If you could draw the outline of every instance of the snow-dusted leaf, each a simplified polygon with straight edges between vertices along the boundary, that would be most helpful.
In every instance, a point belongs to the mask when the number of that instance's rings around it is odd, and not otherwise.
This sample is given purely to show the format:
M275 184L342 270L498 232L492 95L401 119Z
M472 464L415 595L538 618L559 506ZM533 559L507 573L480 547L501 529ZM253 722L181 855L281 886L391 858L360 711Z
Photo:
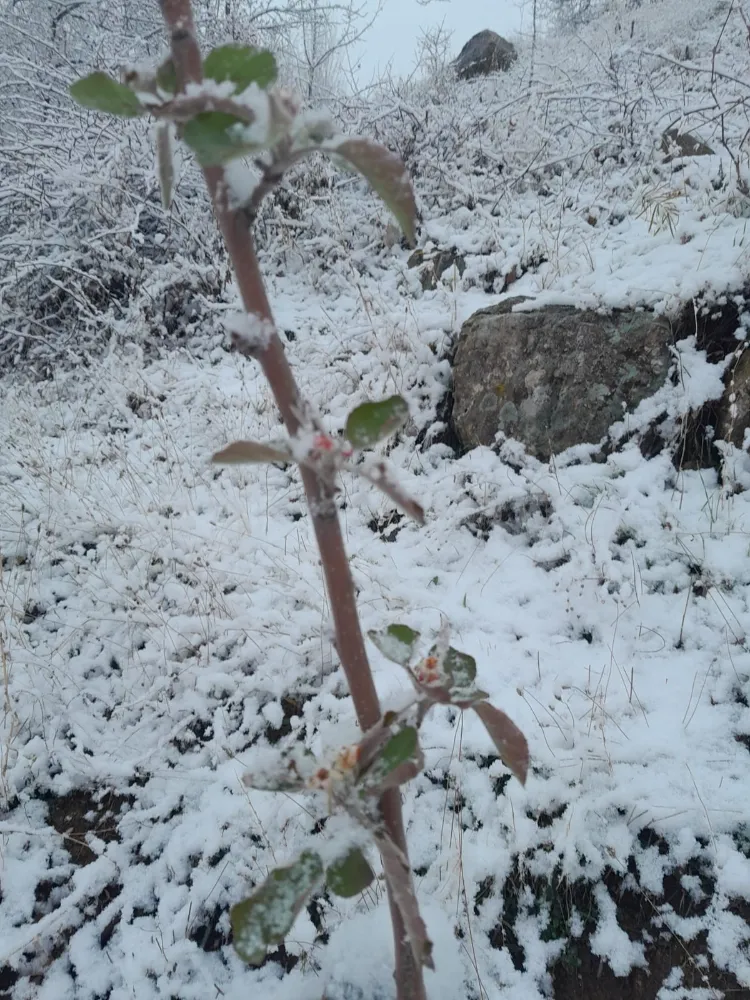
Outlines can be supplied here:
M468 654L458 651L452 646L447 648L443 653L437 644L431 650L425 664L435 660L440 666L440 671L446 680L445 686L449 702L461 708L471 707L475 702L485 700L488 696L486 692L476 687L475 682L477 669L475 659Z
M158 124L156 134L157 165L163 208L170 209L174 177L174 166L171 127L168 122Z
M401 227L407 239L411 244L415 244L416 204L408 170L400 159L384 147L368 139L355 138L345 140L330 147L330 151L342 157L362 174L391 211Z
M367 635L383 655L390 660L402 666L406 666L411 659L413 652L420 637L420 633L403 624L393 624L382 630L370 630Z
M419 743L417 729L412 726L403 726L383 741L373 756L372 762L363 770L362 787L369 794L380 794L388 788L396 787L413 779L423 768L423 756Z
M228 44L213 49L206 58L203 65L204 75L218 82L223 82L229 80L235 84L235 93L239 93L255 82L260 88L265 89L276 80L277 70L275 59L270 51L262 50L249 46Z
M69 91L74 100L83 107L127 118L139 116L144 110L135 93L128 87L116 81L105 73L97 71L75 82L69 87Z
M388 710L376 724L365 732L357 747L358 773L363 774L370 768L393 737L409 727L405 726L404 718L409 715L408 710L404 714ZM406 736L404 745L396 742L388 754L397 754L402 750L408 751L402 759L408 759L409 742L414 740L412 736ZM399 760L394 760L394 765L399 763Z
M475 659L471 656L457 650L450 646L444 655L442 666L450 677L453 686L459 688L468 688L472 685L476 677L477 668ZM437 652L436 646L433 652Z
M381 401L365 403L355 408L348 416L345 429L345 435L355 448L366 448L389 436L405 424L409 415L408 403L400 396L396 395Z
M247 123L236 116L226 112L209 111L199 113L184 125L182 136L186 143L194 151L201 166L221 165L235 158L248 155L260 148L257 144L247 142L242 131Z
M407 863L402 852L385 833L381 832L374 836L381 855L385 876L394 901L402 916L407 936L417 963L434 970L434 962L432 956L432 943L428 937L426 927L420 913L418 901L414 893L412 881Z
M482 701L471 706L480 718L494 743L502 760L523 785L525 784L529 765L529 750L525 736L506 714L486 701Z
M259 442L240 440L232 443L212 456L212 462L219 464L229 464L268 463L279 462L288 463L291 459L291 452L283 442L275 442L271 444L266 444Z
M394 503L398 507L423 526L425 520L424 510L419 503L409 496L392 476L385 462L379 461L366 465L358 465L354 467L354 471L369 481L389 497Z
M351 897L360 893L374 880L374 874L369 864L359 848L355 848L342 859L329 866L326 872L326 881L328 886L333 893L342 897Z
M260 888L251 897L232 907L230 915L235 950L243 960L252 965L260 964L264 958L268 947L280 943L293 925L294 921L309 898L323 880L324 870L320 857L313 852L305 851L292 865L274 870Z

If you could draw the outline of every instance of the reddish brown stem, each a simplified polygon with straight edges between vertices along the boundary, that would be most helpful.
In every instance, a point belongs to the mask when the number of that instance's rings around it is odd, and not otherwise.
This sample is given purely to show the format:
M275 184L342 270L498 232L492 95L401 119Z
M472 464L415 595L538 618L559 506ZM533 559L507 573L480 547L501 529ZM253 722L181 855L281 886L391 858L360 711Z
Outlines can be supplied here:
M366 652L355 600L355 589L336 508L331 499L331 484L324 481L312 470L301 466L300 470L320 554L333 616L338 654L345 672L360 725L364 731L379 721L381 710ZM245 311L276 328L258 263L252 237L243 213L229 208L223 167L210 167L203 170L215 212L234 270ZM280 339L274 331L265 348L251 353L259 362L273 392L290 436L294 436L300 427L303 402ZM171 45L180 91L188 83L202 81L202 60L195 33L190 0L161 0L163 14L171 35ZM403 920L389 889L389 900L395 944L395 974L398 1000L426 1000L422 971L406 938ZM408 856L399 790L393 789L385 793L381 801L382 814L387 831L404 855Z

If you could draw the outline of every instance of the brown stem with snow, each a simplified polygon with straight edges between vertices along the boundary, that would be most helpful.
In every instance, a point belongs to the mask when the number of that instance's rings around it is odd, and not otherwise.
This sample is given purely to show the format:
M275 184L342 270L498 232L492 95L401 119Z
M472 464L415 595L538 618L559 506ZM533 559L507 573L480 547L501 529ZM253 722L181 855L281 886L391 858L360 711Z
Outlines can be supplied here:
M355 600L355 590L330 483L322 479L311 469L301 466L300 470L323 567L334 621L337 651L346 675L359 722L363 731L373 726L380 718L381 710L366 652ZM300 427L303 402L280 339L277 333L246 217L241 211L230 209L223 167L208 167L203 171L214 209L234 270L245 311L272 326L273 332L264 348L245 352L259 362L272 390L290 436L294 436ZM178 91L182 91L186 83L199 83L202 79L202 60L196 37L190 0L161 0L163 15L171 36L171 49L177 73ZM389 899L395 945L397 1000L426 1000L422 973L407 939L403 920L389 887ZM393 841L406 856L407 849L399 789L391 789L382 796L381 805L385 826Z

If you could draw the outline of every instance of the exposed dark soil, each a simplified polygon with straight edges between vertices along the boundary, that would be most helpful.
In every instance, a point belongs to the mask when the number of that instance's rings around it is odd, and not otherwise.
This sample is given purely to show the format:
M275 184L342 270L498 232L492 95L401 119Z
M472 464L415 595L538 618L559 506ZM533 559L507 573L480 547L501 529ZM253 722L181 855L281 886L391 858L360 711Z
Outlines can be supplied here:
M517 970L525 969L526 955L516 932L517 920L527 915L541 915L546 921L545 940L566 942L559 959L551 969L554 1000L656 1000L666 982L685 990L699 988L711 991L716 1000L750 1000L750 991L715 965L708 950L705 931L686 941L670 930L664 918L668 912L684 918L703 916L709 907L715 885L703 861L696 859L665 876L662 895L657 897L640 887L636 860L631 857L627 873L619 874L611 870L595 885L582 880L572 883L561 876L548 880L532 878L519 866L501 888L490 877L481 884L473 902L475 915L490 898L503 895L503 910L488 939L494 948L507 949ZM86 840L91 834L104 841L116 840L119 814L129 806L128 798L108 792L85 790L47 799L50 825L65 837L65 845L76 868L92 863L96 856ZM606 961L592 952L591 937L597 925L596 885L604 887L615 904L618 923L632 941L642 943L648 967L635 969L627 976L616 976ZM217 906L195 916L187 936L202 950L214 952L232 942L226 913ZM85 920L94 920L119 893L121 886L113 882L85 907ZM38 919L56 905L57 884L41 882L37 888ZM0 1000L12 1000L13 988L22 976L8 966L0 969ZM647 828L640 836L640 848L666 854L669 846ZM298 962L281 947L267 956L266 963L275 963L288 972ZM47 964L63 954L73 930L64 930L45 956ZM98 936L101 949L106 949L120 921L119 910ZM747 923L750 938L750 903L735 899L729 909ZM549 826L556 816L543 814L534 817L541 827ZM223 852L210 860L217 867L223 863ZM284 715L299 710L299 705L287 704ZM40 986L44 976L37 974L28 978ZM693 891L687 890L682 877L689 876ZM321 942L328 936L321 924ZM575 920L578 937L572 933Z
M518 917L527 913L547 914L548 922L544 937L551 941L563 939L567 942L560 957L551 970L554 1000L656 1000L666 982L685 990L700 988L714 991L715 1000L750 1000L750 989L741 986L734 976L716 967L708 950L705 931L690 940L682 939L670 929L665 916L672 913L683 918L700 917L708 910L715 884L697 859L664 877L663 895L656 897L639 886L635 861L631 857L627 876L608 871L601 881L615 904L618 924L631 940L643 945L647 967L636 968L628 976L616 976L607 961L592 952L591 937L597 926L597 904L594 886L582 880L572 884L562 877L549 881L519 878L517 870L504 888L504 906L501 919L491 933L489 942L499 948L507 947L516 968L522 970L525 966L525 952L514 932ZM734 901L730 909L747 922L750 937L750 905L743 901ZM666 844L646 829L641 846L667 850ZM536 900L530 909L521 905L522 890L530 886ZM682 881L684 875L698 880L701 888L695 895L687 891ZM493 893L494 886L483 884L474 903L478 906ZM570 933L574 916L584 930L577 938Z
M83 789L59 797L51 796L47 799L49 824L65 839L66 848L74 864L81 866L93 862L96 856L87 843L87 835L93 835L106 843L118 839L117 820L123 808L129 804L129 799L108 790L100 793Z
M615 887L618 923L631 939L644 942L648 967L635 969L626 977L615 976L607 962L592 953L587 938L572 945L553 969L554 1000L578 1000L582 997L595 1000L655 1000L668 977L673 977L675 968L681 971L680 988L687 990L697 988L714 990L717 999L723 997L750 1000L750 990L741 987L734 977L716 968L707 951L705 933L698 934L692 941L685 941L669 930L660 927L659 908L667 900L676 912L687 915L692 908L689 897L680 887L678 874L665 878L665 900L654 901L648 895L624 890L617 896Z

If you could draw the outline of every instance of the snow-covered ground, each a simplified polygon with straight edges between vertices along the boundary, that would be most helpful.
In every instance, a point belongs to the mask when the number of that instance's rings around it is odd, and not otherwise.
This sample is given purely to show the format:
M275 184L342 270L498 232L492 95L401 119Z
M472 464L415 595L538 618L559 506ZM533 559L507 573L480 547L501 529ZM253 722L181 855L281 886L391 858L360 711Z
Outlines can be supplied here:
M474 715L436 708L422 730L427 772L404 789L410 852L438 967L427 979L430 1000L548 996L551 966L579 938L620 977L645 962L647 943L618 925L616 891L639 887L666 933L701 945L710 962L695 960L700 989L688 991L678 970L666 978L659 1000L714 996L718 971L750 990L750 639L750 465L745 453L727 449L724 470L679 470L667 452L646 460L634 437L599 462L584 448L543 465L512 442L457 457L442 440L439 407L450 382L449 350L464 318L500 298L505 276L516 271L511 293L591 307L647 307L670 314L699 294L711 303L741 290L748 276L747 205L710 111L708 74L679 69L669 59L707 67L728 10L668 1L633 15L607 18L579 39L540 44L530 99L527 51L512 76L436 96L413 90L346 113L409 156L424 217L421 244L458 250L467 263L425 293L400 246L386 246L387 213L350 177L328 190L334 170L315 165L289 225L270 210L260 237L274 306L297 377L334 431L357 402L399 392L410 402L412 420L387 455L428 514L424 529L403 520L361 480L344 480L342 517L365 629L402 621L428 634L448 618L456 645L476 657L481 687L525 730L533 764L526 788L509 779ZM203 312L187 348L146 346L148 310L169 283L210 273L208 264L156 260L123 314L106 314L111 346L88 365L60 365L48 381L28 381L19 370L3 376L0 418L0 526L3 678L1 967L11 1000L106 1000L264 996L264 1000L392 997L388 910L379 887L352 901L322 899L299 919L284 950L259 970L247 970L227 943L227 908L319 831L324 802L246 790L241 777L263 746L297 740L321 754L353 738L354 715L332 646L327 599L298 476L274 467L212 468L209 455L232 439L278 435L278 412L256 366L226 351L218 329L221 310L194 292ZM687 339L675 354L680 376L624 420L631 432L665 411L673 421L720 392L723 370ZM729 147L741 133L750 54L735 10L715 58L727 79L714 79ZM690 110L717 155L664 165L656 148L677 107ZM406 676L370 649L382 701L403 696ZM590 911L555 901L585 884ZM681 900L663 899L665 875L676 872ZM203 207L191 239L212 245ZM140 237L156 256L165 238Z

